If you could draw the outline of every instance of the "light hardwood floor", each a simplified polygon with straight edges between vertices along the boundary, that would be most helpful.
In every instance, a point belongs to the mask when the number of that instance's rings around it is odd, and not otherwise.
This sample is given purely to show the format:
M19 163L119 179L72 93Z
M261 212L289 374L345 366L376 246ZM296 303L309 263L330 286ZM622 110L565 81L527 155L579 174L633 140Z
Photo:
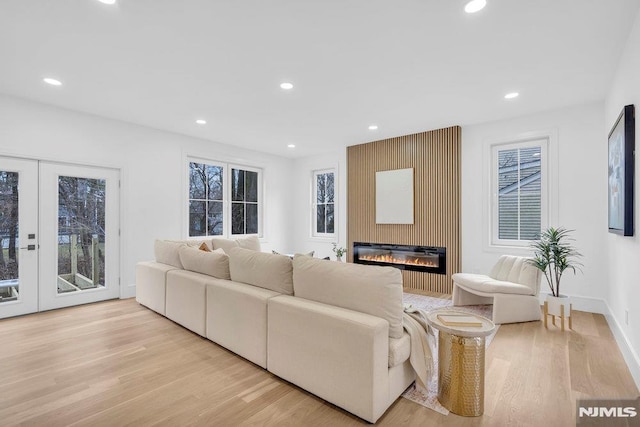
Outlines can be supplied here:
M280 379L211 342L192 333L131 300L117 300L0 320L0 425L89 425L93 426L148 425L327 425L361 425L365 422ZM466 418L453 415L443 416L401 397L377 423L383 426L411 425L422 426L575 426L575 399L583 397L636 397L638 392L603 316L574 311L574 331L562 333L558 328L545 329L541 322L503 325L487 352L485 413L482 417Z

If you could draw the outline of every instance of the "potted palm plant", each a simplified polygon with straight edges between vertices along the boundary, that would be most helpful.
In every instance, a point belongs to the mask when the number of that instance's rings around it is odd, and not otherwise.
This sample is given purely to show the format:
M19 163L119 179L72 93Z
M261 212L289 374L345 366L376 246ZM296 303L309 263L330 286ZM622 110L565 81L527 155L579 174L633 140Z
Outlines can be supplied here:
M529 261L532 265L541 270L552 293L547 295L547 299L549 314L557 315L561 315L560 306L564 306L564 312L566 317L570 317L570 305L568 296L561 294L560 291L561 279L564 273L569 270L575 274L582 265L578 260L582 255L573 247L572 243L574 240L570 235L573 230L568 230L561 227L559 228L549 227L540 234L540 238L532 242L531 247L534 251L534 257Z

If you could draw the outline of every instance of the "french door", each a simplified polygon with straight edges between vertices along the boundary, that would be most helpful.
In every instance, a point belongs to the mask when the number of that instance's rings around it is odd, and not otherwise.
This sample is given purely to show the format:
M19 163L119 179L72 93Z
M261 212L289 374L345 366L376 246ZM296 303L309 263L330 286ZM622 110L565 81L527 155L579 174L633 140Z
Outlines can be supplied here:
M115 298L119 296L119 175L118 170L0 157L0 318Z

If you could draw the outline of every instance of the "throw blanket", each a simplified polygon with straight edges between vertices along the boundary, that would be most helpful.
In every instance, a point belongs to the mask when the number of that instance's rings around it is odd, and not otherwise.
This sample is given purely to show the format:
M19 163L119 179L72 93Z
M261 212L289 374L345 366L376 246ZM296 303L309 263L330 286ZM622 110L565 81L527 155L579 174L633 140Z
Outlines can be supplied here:
M414 307L409 304L404 304L403 323L404 328L410 336L411 346L410 363L417 376L416 385L426 389L427 384L433 377L433 352L435 348L435 336L431 327L427 322L426 311Z

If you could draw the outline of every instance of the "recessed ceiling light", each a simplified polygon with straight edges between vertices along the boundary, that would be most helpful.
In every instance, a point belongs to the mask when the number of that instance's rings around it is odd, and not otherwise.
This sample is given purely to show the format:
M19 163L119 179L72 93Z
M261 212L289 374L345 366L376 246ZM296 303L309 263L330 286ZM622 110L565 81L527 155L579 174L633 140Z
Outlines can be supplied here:
M115 4L116 2L116 0L97 0L100 2L104 4L111 5Z
M206 120L201 119L197 119L196 122L197 124L201 125L205 125L207 123Z
M519 93L517 92L510 92L512 93L508 93L503 97L506 99L511 99L515 98L519 96Z
M486 0L470 0L465 6L464 10L468 13L475 13L483 9L486 5Z
M290 148L294 148L297 146L294 144L288 144L287 147Z
M52 78L43 78L43 81L48 84L54 86L61 86L62 84L62 82L56 79Z
M370 130L377 130L378 128L378 126L376 125L371 125L367 128Z
M280 87L285 90L291 90L293 88L293 84L289 82L284 82L280 84Z

